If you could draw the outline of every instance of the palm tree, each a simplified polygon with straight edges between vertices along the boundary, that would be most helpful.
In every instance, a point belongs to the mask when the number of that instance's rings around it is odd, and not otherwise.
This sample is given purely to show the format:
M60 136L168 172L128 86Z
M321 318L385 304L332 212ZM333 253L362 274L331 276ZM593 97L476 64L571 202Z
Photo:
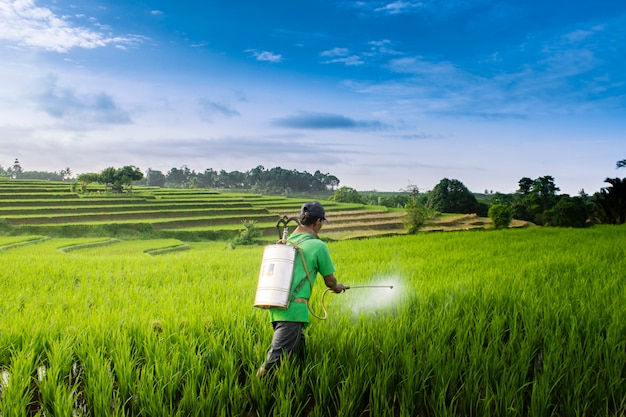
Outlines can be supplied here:
M618 178L608 178L604 181L612 185L608 187L603 188L598 192L594 194L594 217L597 222L608 224L622 224L626 222L626 178L622 179Z

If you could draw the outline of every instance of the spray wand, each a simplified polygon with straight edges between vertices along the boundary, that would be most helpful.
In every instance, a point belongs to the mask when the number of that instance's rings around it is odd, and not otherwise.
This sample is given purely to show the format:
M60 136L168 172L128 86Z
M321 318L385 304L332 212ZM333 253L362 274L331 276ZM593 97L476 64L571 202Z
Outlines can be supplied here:
M356 286L349 286L345 287L345 289L364 288L386 288L393 289L393 285L360 285Z

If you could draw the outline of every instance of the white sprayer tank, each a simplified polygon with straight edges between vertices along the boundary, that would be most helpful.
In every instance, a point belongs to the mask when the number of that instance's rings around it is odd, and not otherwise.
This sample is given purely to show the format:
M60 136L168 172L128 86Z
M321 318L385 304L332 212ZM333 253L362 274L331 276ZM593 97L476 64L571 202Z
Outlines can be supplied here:
M264 253L261 266L254 306L267 309L273 307L286 309L289 305L289 301L296 250L294 247L286 244L273 244L265 247Z

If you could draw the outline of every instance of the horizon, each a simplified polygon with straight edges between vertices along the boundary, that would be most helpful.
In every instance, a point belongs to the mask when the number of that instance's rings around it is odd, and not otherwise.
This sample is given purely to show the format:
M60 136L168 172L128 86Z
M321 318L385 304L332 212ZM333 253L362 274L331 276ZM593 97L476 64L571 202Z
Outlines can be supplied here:
M407 187L391 191L387 190L369 189L354 189L360 193L410 193L410 188L415 185L411 184ZM466 186L472 194L488 196L496 193L509 194L515 194L519 189L519 180L517 189L512 192L504 193L491 189L479 190L473 190ZM68 182L77 181L79 175L83 174L92 173L100 174L102 172L86 172L76 173L72 171L70 177L60 182ZM34 178L7 178L11 180L50 181L49 180ZM61 175L59 171L24 170L23 172L43 172L52 174ZM352 187L341 185L341 178L338 178L340 182L338 186L325 190L328 192L332 192L340 188L345 187L354 188ZM423 189L418 187L419 193L424 194L429 193L433 189ZM213 168L207 168L201 171L189 170L197 174L203 174L205 170ZM581 193L572 194L564 192L558 193L557 191L557 195L567 194L571 196L576 196ZM147 179L147 172L140 169L144 176L142 180ZM248 173L255 168L251 168L240 172ZM263 167L267 171L276 168L282 167L270 167L272 168ZM580 190L591 196L596 192L589 193L585 190ZM165 172L158 170L153 171L158 171L167 176L169 171ZM439 180L436 185L445 179L445 177ZM161 188L178 188L176 187L164 187L158 186ZM332 176L332 173L323 173L323 174ZM449 180L459 180L454 178L446 178ZM211 189L204 187L197 187L200 189ZM299 171L313 175L307 171ZM610 184L602 187L603 188L610 187ZM0 169L6 169L1 164ZM531 178L533 181L539 178ZM117 169L123 167L113 167ZM300 192L295 192L295 194L300 194ZM171 167L178 169L180 167ZM555 180L557 188L559 187ZM319 193L318 190L313 193ZM558 191L563 191L559 189Z

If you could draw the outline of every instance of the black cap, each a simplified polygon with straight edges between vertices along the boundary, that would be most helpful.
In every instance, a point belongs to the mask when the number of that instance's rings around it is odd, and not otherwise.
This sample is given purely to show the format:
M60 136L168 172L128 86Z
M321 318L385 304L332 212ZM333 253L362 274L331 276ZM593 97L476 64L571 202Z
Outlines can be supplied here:
M301 208L301 214L308 214L310 216L323 219L323 220L327 221L327 218L325 216L325 211L322 205L318 202L308 202L303 204Z

